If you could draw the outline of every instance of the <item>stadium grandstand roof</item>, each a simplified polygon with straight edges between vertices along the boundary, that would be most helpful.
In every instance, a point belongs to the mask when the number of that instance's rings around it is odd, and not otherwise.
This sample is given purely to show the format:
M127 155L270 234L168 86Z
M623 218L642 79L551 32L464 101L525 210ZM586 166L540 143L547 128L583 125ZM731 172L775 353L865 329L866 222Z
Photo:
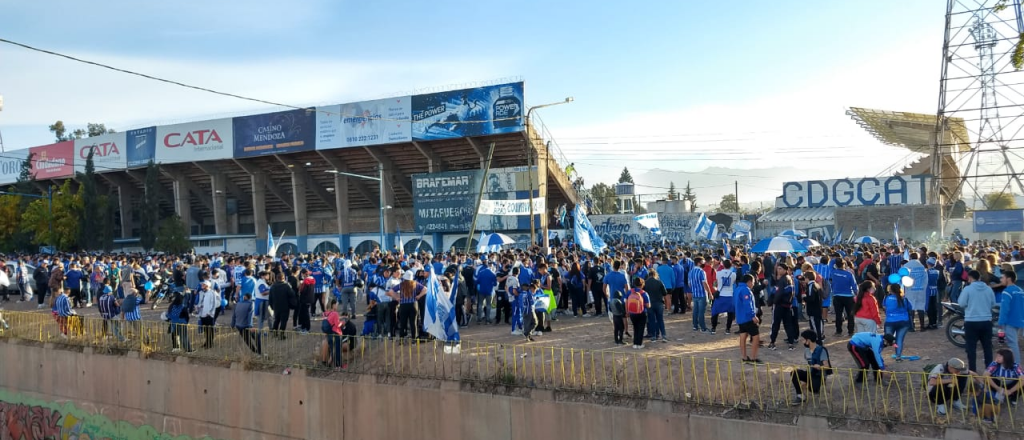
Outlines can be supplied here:
M932 138L935 129L936 115L851 107L846 113L863 128L884 144L905 148L918 153L931 155L933 151ZM945 134L942 141L944 145L954 146L958 151L969 151L971 147L968 131L962 118L947 118L950 128Z

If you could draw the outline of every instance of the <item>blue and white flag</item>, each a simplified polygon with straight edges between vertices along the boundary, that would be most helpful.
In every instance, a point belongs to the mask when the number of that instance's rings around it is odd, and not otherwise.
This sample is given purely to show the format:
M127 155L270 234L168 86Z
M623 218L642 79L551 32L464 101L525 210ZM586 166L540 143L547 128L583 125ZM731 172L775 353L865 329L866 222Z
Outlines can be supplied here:
M660 222L657 213L649 213L640 215L634 217L634 220L644 227L650 230L650 232L657 235L661 235L660 226Z
M708 219L706 215L702 213L699 218L696 226L694 230L694 235L698 240L703 239L712 240L717 232L717 225L712 220Z
M577 205L574 211L574 217L575 221L574 234L576 242L583 251L594 253L599 253L608 246L598 234L584 212L582 206Z
M273 235L272 229L269 223L268 224L267 251L268 255L276 255L276 248L274 240Z
M899 224L899 220L897 217L897 219L894 223L894 243L898 244L900 239L899 236L899 229L898 231Z
M846 241L849 243L853 241L853 239L856 235L857 230L858 229L854 228L849 237Z
M723 242L724 254L723 258L727 259L731 258L730 253L730 246L727 240L723 238Z
M458 283L454 282L450 294L445 293L437 276L431 266L430 275L427 283L426 308L424 315L424 330L439 340L444 341L459 341L460 337L455 319L455 312L454 307Z
M832 239L831 244L833 245L837 245L841 242L843 234L843 228L841 227L838 232L835 233Z
M710 222L710 227L707 234L704 238L711 241L717 240L716 239L718 235L718 227L717 223L713 222Z

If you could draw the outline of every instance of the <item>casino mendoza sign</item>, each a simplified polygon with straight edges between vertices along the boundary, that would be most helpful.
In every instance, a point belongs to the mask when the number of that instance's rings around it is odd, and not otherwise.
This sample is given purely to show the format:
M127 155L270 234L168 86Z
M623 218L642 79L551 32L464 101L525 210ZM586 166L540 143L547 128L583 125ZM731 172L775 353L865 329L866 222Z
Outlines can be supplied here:
M913 176L895 176L879 178L870 178L827 180L818 180L802 182L786 182L783 186L783 194L776 207L795 208L861 206L894 205L925 205L932 175L915 175Z

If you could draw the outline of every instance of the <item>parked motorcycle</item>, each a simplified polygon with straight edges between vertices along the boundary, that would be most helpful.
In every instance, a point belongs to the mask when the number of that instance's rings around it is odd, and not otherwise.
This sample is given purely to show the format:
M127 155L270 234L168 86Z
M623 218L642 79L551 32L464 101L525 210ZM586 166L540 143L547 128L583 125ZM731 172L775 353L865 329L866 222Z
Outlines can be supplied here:
M945 311L944 316L947 323L945 327L947 339L955 346L962 348L966 347L965 331L964 308L957 303L949 302L943 302L942 305ZM992 311L992 320L994 328L998 324L999 310L998 304ZM994 329L992 338L995 338L997 333Z
M152 305L152 310L156 309L164 298L170 295L171 291L170 283L164 283L162 275L154 274L151 281L153 284L152 297L151 295Z

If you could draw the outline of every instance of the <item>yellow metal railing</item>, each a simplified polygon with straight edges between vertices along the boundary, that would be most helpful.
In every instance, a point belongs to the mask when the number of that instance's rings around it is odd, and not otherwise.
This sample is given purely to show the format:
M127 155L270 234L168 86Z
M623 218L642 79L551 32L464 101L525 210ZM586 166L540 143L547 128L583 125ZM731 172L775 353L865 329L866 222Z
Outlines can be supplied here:
M464 341L457 347L437 341L417 341L356 337L340 358L344 372L469 382L496 393L522 388L536 388L585 393L589 401L627 398L663 400L683 404L731 408L753 414L765 411L821 415L829 417L924 426L987 425L990 430L1020 432L1024 427L1014 407L968 396L984 393L978 377L968 378L961 401L970 408L975 400L984 411L959 411L948 405L946 415L937 415L936 404L927 397L927 372L892 372L879 380L867 373L863 382L854 381L859 370L839 368L826 378L817 394L804 389L805 402L797 407L789 404L795 393L791 377L800 366L777 364L750 365L731 360L612 351ZM97 352L137 351L151 357L174 355L226 363L240 362L247 368L293 367L324 370L339 369L321 360L326 336L320 333L302 334L294 332L251 331L245 336L225 326L174 325L157 321L126 322L74 317L63 323L46 313L4 312L9 329L0 329L0 337L64 345L92 347ZM995 413L988 422L984 409Z

